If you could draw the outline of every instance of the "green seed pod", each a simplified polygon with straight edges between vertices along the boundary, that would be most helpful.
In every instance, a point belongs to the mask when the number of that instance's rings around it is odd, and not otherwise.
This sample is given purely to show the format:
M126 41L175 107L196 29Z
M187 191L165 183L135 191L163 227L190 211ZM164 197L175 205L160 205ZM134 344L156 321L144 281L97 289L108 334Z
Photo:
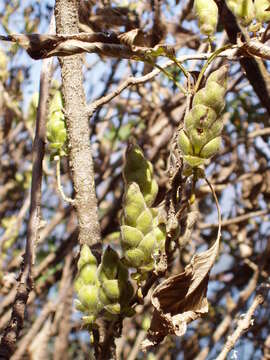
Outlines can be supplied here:
M151 258L152 253L156 246L156 240L154 232L152 231L146 235L140 243L138 247L138 249L142 250L144 254L145 258L145 263L146 265L148 261L152 259Z
M216 112L212 109L204 105L201 104L195 105L187 115L184 120L185 127L187 135L189 136L191 130L194 129L206 129L208 128L216 121L217 117Z
M85 285L83 279L78 275L74 283L74 288L77 294L80 291L81 287Z
M98 293L98 298L100 303L104 306L110 304L111 302L107 296L103 288L101 287L100 286Z
M180 149L184 155L194 154L193 153L193 148L191 143L184 129L181 129L178 136L178 144Z
M58 111L58 112L53 113L50 117L50 119L47 124L47 138L50 143L49 146L50 149L56 152L60 152L64 145L66 141L67 137L67 133L64 118L62 113Z
M80 253L80 257L78 263L78 270L79 270L86 264L96 265L97 267L97 261L95 257L92 253L88 245L84 244L81 249Z
M158 186L153 176L153 167L150 161L146 160L144 156L143 152L139 146L135 145L130 145L126 151L124 168L123 170L123 174L126 185L131 182L135 182L138 184L146 202L147 206L151 206L155 200L158 190Z
M144 253L141 249L137 248L133 249L126 250L124 254L125 258L130 265L131 266L136 268L140 268L144 263L145 259Z
M211 157L219 151L221 144L221 138L220 136L213 139L205 145L202 149L200 153L200 156L204 158L209 158Z
M121 228L121 245L123 249L124 250L132 248L136 248L143 238L143 233L139 230L136 228L130 226L124 225L122 225Z
M229 67L228 65L224 65L217 70L211 73L207 79L206 83L206 87L211 81L215 82L222 86L222 87L226 89L227 87L228 71Z
M106 296L110 301L111 302L115 302L119 300L121 295L121 290L119 280L113 279L115 280L107 280L102 283L102 288Z
M98 280L97 277L97 267L96 265L86 264L81 270L79 274L80 279L82 280L85 285L90 284L96 284Z
M137 219L142 212L146 209L146 206L144 198L141 192L138 184L134 182L128 184L126 192L124 196L123 206L124 214L124 223L128 225L135 226L136 224Z
M114 251L110 246L108 247L107 247L103 255L101 264L100 264L98 272L98 276L101 281L103 278L110 279L115 279L117 276L118 267L119 257L116 251Z
M218 8L214 0L195 0L194 3L194 8L196 16L197 16L201 33L205 35L210 36L214 34L216 30L218 19Z
M152 230L153 223L153 219L152 214L150 209L147 209L143 211L138 218L136 224L136 229L140 231L144 234L146 234Z
M51 114L58 111L62 112L63 108L63 103L62 96L60 91L56 91L52 99L50 104L49 111Z
M98 287L94 285L83 285L79 291L78 296L79 300L84 307L90 312L95 313L98 311L100 306L98 296Z
M205 163L205 159L197 156L186 155L185 154L184 159L191 167L197 167L204 164Z
M270 4L269 0L255 0L254 4L255 10L255 16L257 21L262 23L270 21Z
M225 104L224 97L226 92L225 88L218 84L217 82L212 81L208 83L207 82L205 87L199 90L195 95L193 101L193 106L199 105L204 105L212 109L216 112L218 116L224 108Z
M246 26L250 24L254 18L254 7L253 0L226 0L226 3L228 7L236 17L240 21L242 25Z
M164 224L159 224L159 225L154 227L153 229L156 240L158 247L161 251L164 250L166 238L166 225Z
M87 310L78 299L75 299L74 302L75 308L79 311L83 312L87 311Z
M83 316L82 318L84 325L87 325L85 326L89 325L91 326L95 321L96 320L96 316L94 315L86 315L88 316Z
M115 303L113 304L109 304L104 307L106 311L107 311L111 314L113 315L117 315L121 313L121 307L120 303Z

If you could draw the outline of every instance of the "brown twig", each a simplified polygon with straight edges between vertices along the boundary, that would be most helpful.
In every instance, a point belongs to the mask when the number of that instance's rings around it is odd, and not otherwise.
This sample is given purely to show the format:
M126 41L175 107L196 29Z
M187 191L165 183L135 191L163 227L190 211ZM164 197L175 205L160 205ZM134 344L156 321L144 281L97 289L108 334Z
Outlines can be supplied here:
M238 321L238 325L237 327L231 336L229 336L225 344L223 349L216 359L217 360L224 360L228 357L227 356L243 333L243 332L247 331L252 324L252 318L254 315L256 308L264 302L264 298L262 294L257 294L250 307L244 317Z
M28 225L26 246L24 260L18 282L19 282L16 295L13 306L13 309L10 321L3 333L0 346L0 360L8 359L13 354L18 337L23 326L25 309L29 294L33 287L32 268L35 261L35 245L38 241L40 218L41 196L42 170L42 163L45 151L46 122L47 106L51 76L52 60L45 60L42 65L40 80L40 92L36 124L35 136L33 148L33 166L31 192L31 198L29 220ZM52 31L54 26L54 16L50 25L50 31Z

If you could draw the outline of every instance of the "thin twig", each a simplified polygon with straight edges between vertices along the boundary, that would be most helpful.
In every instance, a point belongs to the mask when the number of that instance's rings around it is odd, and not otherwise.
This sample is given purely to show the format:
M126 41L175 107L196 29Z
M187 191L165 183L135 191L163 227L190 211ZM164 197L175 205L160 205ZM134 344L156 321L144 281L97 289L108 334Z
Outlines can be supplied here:
M100 98L92 103L88 107L88 116L92 116L96 109L103 105L107 103L117 96L128 87L131 86L141 84L151 80L161 72L161 70L157 68L145 75L137 78L135 77L131 77L126 80L121 84L119 86L116 90L109 94L105 96ZM184 55L177 58L176 61L179 63L189 60L206 60L210 58L213 54L205 53L200 54ZM235 49L228 51L224 51L215 57L224 57L231 60L236 60L235 53ZM174 65L176 63L171 60L164 64L159 66L160 68L165 69L170 66Z
M238 321L238 325L237 327L231 336L229 336L225 344L223 349L216 359L217 360L224 360L226 359L228 354L232 349L235 345L238 340L245 331L247 331L252 324L252 318L255 312L256 308L264 302L264 298L262 294L257 294L250 307L244 317Z
M9 324L5 329L1 340L0 349L0 359L9 359L15 350L15 345L19 335L23 327L25 310L29 294L33 287L32 268L35 261L35 246L38 241L40 219L41 197L42 171L42 164L45 151L46 124L47 110L47 106L53 59L43 61L40 79L40 92L36 124L35 136L33 148L33 169L32 174L31 197L29 220L28 225L26 246L24 260L19 278L17 291L13 306L13 310ZM54 31L54 17L53 15L50 26L50 32Z
M252 218L266 215L270 213L270 209L264 209L266 210L261 210L253 212L248 213L231 219L225 220L224 219L221 223L222 227L228 226L232 224L240 223L241 222L246 221ZM219 226L218 225L217 223L204 223L202 224L198 224L199 229L215 228Z
M55 156L54 159L56 162L56 169L57 185L59 192L63 200L73 205L75 202L75 200L71 198L66 196L63 189L61 182L61 157L59 156Z

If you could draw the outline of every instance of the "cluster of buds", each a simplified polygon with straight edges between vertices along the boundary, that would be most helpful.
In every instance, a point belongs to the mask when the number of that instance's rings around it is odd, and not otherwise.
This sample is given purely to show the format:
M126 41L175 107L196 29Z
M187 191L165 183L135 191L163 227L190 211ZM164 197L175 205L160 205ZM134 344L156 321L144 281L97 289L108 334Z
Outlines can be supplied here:
M220 119L220 115L225 105L224 97L226 92L228 67L229 66L225 65L211 74L207 79L205 87L201 89L195 94L190 112L185 116L184 123L184 128L180 130L178 137L178 144L185 161L192 167L196 167L205 163L206 160L210 158L219 150L221 143L221 133L223 126L222 119Z
M49 120L47 124L47 138L49 142L49 147L53 154L54 155L58 155L62 156L66 154L65 151L65 145L67 138L67 133L64 114L63 113L63 105L61 92L57 90L52 99L49 110Z
M243 25L245 26L250 25L254 18L260 23L268 22L270 19L270 4L269 0L226 0L226 3L228 7L239 21Z
M195 0L194 3L194 9L196 16L198 20L199 26L201 33L207 36L211 36L215 33L217 25L218 19L218 8L214 0Z
M158 252L163 250L165 243L166 233L164 224L160 224L158 210L151 207L155 200L158 190L158 186L153 176L153 167L150 161L146 160L141 149L137 146L132 145L127 149L125 165L123 171L126 189L123 204L123 212L121 222L121 244L126 262L130 266L135 268L142 273L153 269L154 265L154 257Z
M133 294L133 288L128 278L128 270L121 262L117 254L112 248L108 247L103 254L102 260L99 266L95 257L87 245L83 245L78 263L78 274L75 283L75 290L78 296L75 302L76 309L84 313L83 320L84 324L91 325L95 322L96 318L101 314L106 318L111 319L121 314L129 315L130 310L128 305Z

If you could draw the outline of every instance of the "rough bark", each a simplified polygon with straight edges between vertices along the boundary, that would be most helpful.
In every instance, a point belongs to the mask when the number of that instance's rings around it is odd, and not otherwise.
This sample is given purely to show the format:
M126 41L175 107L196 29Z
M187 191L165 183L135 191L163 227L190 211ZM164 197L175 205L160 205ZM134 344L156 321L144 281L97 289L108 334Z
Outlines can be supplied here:
M97 207L97 202L95 190L93 162L90 145L90 133L85 96L83 85L82 66L82 62L80 54L66 58L59 59L62 76L62 86L64 101L69 143L69 156L72 173L75 192L75 206L77 213L79 225L79 240L80 244L84 244L93 245L100 241L100 228L98 220ZM78 32L78 1L74 0L56 0L55 6L56 28L58 33L73 34Z

